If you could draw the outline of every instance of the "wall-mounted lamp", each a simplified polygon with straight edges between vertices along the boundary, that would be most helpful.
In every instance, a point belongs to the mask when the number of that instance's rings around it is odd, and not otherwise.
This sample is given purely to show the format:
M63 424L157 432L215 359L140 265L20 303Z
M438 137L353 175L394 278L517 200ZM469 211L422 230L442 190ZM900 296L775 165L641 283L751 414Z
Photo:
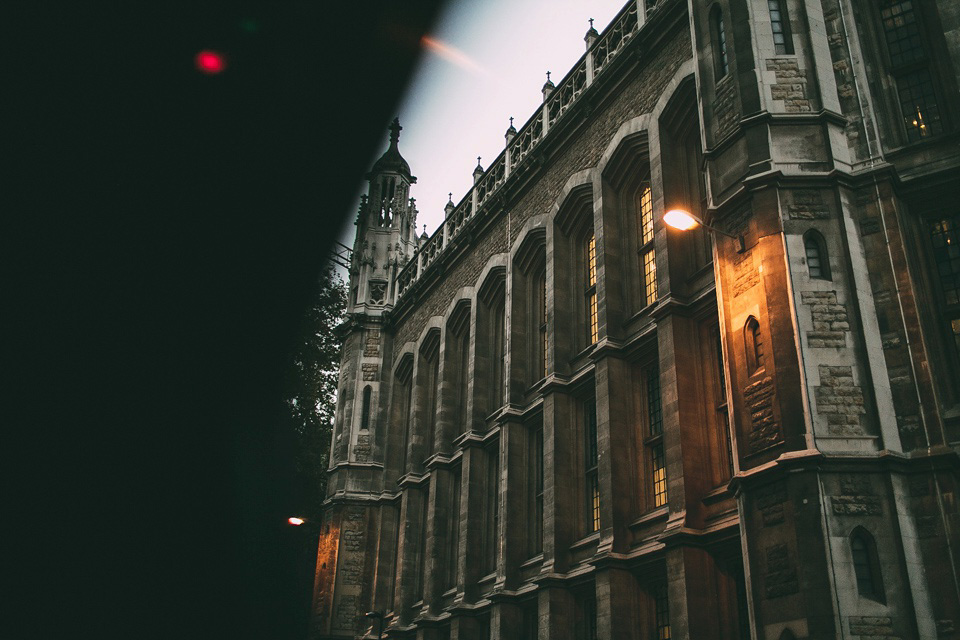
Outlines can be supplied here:
M701 220L692 214L682 209L673 209L666 212L663 217L664 223L673 228L682 231L686 231L694 228L699 225L709 230L737 240L738 242L738 253L743 253L745 250L745 240L742 234L738 235L732 234L715 227L706 224Z

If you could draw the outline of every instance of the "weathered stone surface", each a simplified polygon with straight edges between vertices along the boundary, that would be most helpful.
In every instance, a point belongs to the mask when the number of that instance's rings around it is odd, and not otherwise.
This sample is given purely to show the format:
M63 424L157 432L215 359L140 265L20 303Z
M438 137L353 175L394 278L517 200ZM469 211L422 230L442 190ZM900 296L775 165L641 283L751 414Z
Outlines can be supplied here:
M829 433L837 435L858 435L864 433L860 417L866 413L862 389L854 384L852 367L819 365L821 385L814 388L818 413L827 418Z
M805 73L800 68L796 59L775 58L766 60L766 69L775 73L776 83L771 86L771 96L774 101L784 101L784 111L789 112L806 112L812 110L811 102L807 94Z
M747 386L744 390L744 397L750 416L750 424L749 443L752 451L760 451L777 443L780 438L779 424L775 417L773 406L775 391L772 379L767 376Z
M766 562L767 570L764 581L766 598L771 599L793 594L799 592L799 585L797 572L794 561L786 544L778 544L767 548L766 553Z
M734 264L735 270L733 295L738 296L744 294L753 287L759 284L760 280L759 272L754 262L753 251L746 251L735 258Z

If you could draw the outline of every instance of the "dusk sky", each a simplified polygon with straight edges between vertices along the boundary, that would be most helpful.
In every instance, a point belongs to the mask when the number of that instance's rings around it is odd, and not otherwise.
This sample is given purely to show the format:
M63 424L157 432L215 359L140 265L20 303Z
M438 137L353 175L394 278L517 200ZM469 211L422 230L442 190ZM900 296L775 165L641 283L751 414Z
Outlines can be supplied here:
M397 114L402 126L399 149L419 181L410 189L419 209L418 232L425 226L430 234L441 225L450 191L456 204L470 188L478 155L485 169L503 149L510 116L514 117L518 130L542 103L541 91L548 70L557 84L584 53L589 17L601 33L624 5L626 0L452 0L439 20L422 60ZM355 229L353 223L360 196L368 188L365 180L359 190L340 241L352 247ZM384 127L383 145L370 161L371 165L388 146L388 133Z

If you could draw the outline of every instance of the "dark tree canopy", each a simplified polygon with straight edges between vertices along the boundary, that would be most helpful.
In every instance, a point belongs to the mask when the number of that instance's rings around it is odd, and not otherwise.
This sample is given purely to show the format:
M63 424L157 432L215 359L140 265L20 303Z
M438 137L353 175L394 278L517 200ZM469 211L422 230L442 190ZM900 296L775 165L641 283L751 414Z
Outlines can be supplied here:
M331 436L335 415L342 335L336 328L343 322L346 300L346 286L332 267L327 267L320 275L305 315L302 329L293 349L290 366L285 382L285 419L289 420L295 436L294 470L298 504L304 515L317 516L324 494Z

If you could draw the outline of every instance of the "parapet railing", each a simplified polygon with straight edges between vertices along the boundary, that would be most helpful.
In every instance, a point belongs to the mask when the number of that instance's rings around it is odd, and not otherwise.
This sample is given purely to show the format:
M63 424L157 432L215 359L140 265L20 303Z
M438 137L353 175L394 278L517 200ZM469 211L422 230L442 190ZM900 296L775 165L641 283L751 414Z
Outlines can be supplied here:
M474 187L461 200L447 216L440 228L421 245L412 258L397 276L397 300L425 273L427 268L461 231L471 219L477 215L517 169L522 165L555 124L570 108L584 91L608 66L640 29L637 0L630 0L603 32L587 40L588 50L555 88L549 82L544 86L544 103L514 135L508 134L506 148L485 171L475 177Z

